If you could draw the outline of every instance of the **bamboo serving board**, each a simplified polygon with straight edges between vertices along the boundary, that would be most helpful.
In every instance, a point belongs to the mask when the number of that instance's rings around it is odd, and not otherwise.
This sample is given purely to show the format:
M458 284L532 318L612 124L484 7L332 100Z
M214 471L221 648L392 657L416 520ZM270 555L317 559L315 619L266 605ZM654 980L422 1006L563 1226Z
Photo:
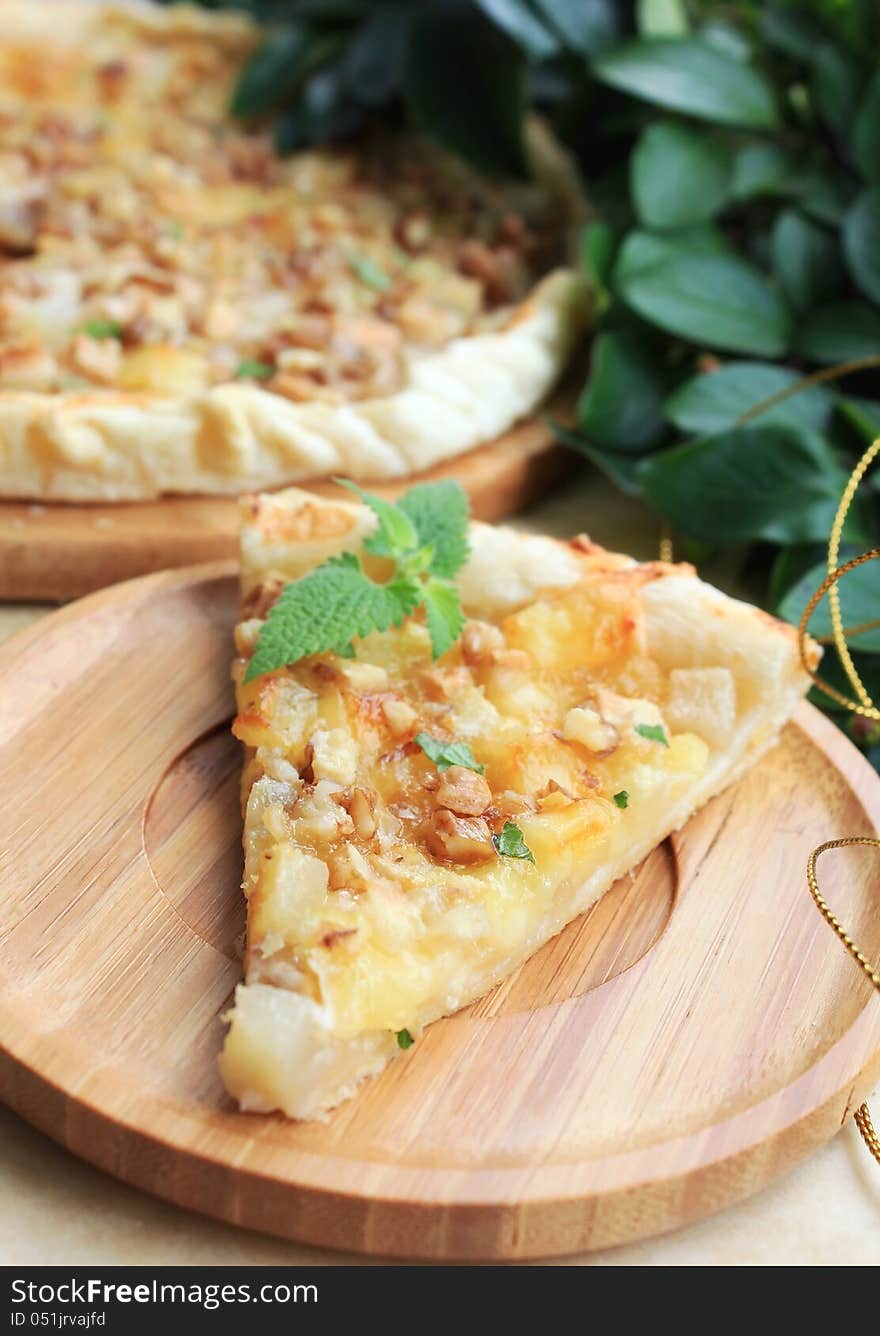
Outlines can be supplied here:
M220 1086L216 1066L225 1010L241 973L236 944L242 931L238 749L230 737L229 643L236 597L231 564L221 563L120 584L51 615L0 648L0 1097L72 1151L131 1184L220 1219L318 1245L435 1259L524 1258L596 1249L679 1227L758 1190L837 1131L880 1075L880 1002L809 900L803 871L810 848L829 837L880 831L880 779L834 726L806 704L758 769L710 805L506 983L465 1011L438 1024L323 1125L238 1113ZM880 900L872 851L852 848L826 855L821 868L825 897L867 954L880 958Z
M0 600L61 601L78 597L110 584L165 569L237 555L239 523L237 497L165 497L153 502L99 505L0 501ZM559 445L543 416L521 424L498 439L423 474L392 483L369 484L372 491L392 500L414 482L456 478L467 491L475 519L497 520L521 510L559 480L573 464L574 456ZM332 481L319 481L307 486L323 495L344 494ZM564 417L567 399L547 410Z

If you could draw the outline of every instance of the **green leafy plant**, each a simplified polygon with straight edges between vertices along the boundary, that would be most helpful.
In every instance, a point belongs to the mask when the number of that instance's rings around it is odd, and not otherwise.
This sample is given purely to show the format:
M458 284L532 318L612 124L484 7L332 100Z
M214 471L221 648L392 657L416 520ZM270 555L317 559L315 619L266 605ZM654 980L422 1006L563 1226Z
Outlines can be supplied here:
M267 616L245 674L245 682L314 654L329 651L351 658L355 653L354 640L399 625L419 607L423 607L435 659L452 646L465 623L456 588L451 579L467 559L468 500L456 482L415 485L395 505L373 495L350 482L339 480L376 514L377 526L362 542L366 552L389 561L389 578L381 582L368 576L358 556L348 551L331 558L301 578L286 585Z
M824 366L880 355L880 8L874 0L632 0L244 0L240 4L267 24L267 38L242 75L233 108L247 119L273 114L278 142L284 150L353 134L374 116L415 127L487 174L527 175L524 124L531 109L541 112L578 162L594 217L582 238L581 261L594 289L596 314L589 371L573 427L559 430L564 441L664 518L684 552L698 543L702 558L725 546L740 550L752 586L780 615L792 617L806 580L817 574L836 502L851 466L880 427L880 375L873 369L803 392L743 421L765 399ZM880 522L880 486L868 481L846 527L849 552L876 543ZM867 631L853 639L853 648L876 672L880 646ZM871 567L847 599L871 603Z

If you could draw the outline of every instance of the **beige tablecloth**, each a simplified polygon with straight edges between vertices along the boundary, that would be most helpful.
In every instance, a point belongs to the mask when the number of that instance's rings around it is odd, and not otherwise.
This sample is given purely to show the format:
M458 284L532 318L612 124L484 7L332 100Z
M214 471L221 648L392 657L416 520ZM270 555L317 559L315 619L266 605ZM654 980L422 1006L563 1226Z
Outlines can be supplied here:
M337 1265L363 1261L358 1257L309 1249L229 1227L187 1213L127 1187L79 1161L0 1106L0 1263L11 1265L66 1264L70 1265L291 1264ZM753 1199L677 1234L602 1254L564 1259L567 1265L827 1265L880 1263L880 1170L869 1157L852 1122L808 1161ZM626 501L593 475L547 500L520 521L523 525L566 535L585 528L599 541L646 558L657 554L657 527L636 504ZM46 613L46 609L0 606L0 640ZM712 570L711 577L725 584L735 583L734 567ZM880 1090L874 1096L875 1113L880 1114Z

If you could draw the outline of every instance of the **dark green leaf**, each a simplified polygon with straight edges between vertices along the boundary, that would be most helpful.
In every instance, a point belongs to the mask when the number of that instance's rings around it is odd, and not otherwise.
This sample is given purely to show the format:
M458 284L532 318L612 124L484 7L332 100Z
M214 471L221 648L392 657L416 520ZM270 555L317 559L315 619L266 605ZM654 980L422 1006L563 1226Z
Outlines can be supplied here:
M814 311L796 327L793 343L796 352L812 361L830 364L880 354L880 312L866 303L852 302L840 302Z
M396 1036L398 1047L402 1050L406 1050L413 1045L414 1041L413 1037L408 1029L404 1028L396 1032Z
M294 93L302 81L321 61L322 53L330 54L320 38L317 39L301 24L292 24L268 32L265 39L244 67L233 92L230 108L233 114L245 118L262 116L275 107L280 101Z
M629 798L628 791L624 790L616 792L613 796L613 800L616 806L622 810L628 808Z
M640 492L640 484L638 478L639 457L626 455L615 451L604 451L593 445L588 439L577 432L570 430L553 421L551 425L557 438L576 453L588 460L601 470L620 491L629 496L638 496Z
M880 433L880 403L856 396L848 396L839 400L837 404L838 411L844 419L862 438L866 444L871 444Z
M297 103L286 110L278 117L275 127L275 141L277 150L283 154L294 151L308 144L328 142L351 134L363 121L364 111L348 92L339 69L330 68L322 70L308 79Z
M880 580L876 564L869 563L855 569L838 581L844 628L853 628L880 618ZM788 590L777 609L779 616L797 626L808 602L827 576L827 562L819 562L811 568ZM831 636L832 628L827 594L810 618L809 631L815 637ZM863 652L880 653L880 628L874 628L856 636L846 635L852 647Z
M663 379L659 373L657 360L636 336L625 333L607 333L599 336L593 341L590 377L577 407L580 429L588 439L600 447L615 449L627 453L638 453L656 443L664 433L662 408L665 391Z
M594 63L594 72L600 80L635 97L720 124L767 130L778 127L778 114L773 89L762 74L705 42L691 38L655 38L633 41L612 49Z
M761 5L760 31L768 45L797 60L810 63L818 47L827 40L827 33L813 15L800 8Z
M846 477L826 443L816 434L778 425L765 427L757 424L719 433L649 457L642 465L640 475L645 495L675 528L718 546L757 540L786 543L826 539Z
M572 50L583 55L596 55L608 49L618 39L620 24L617 0L533 0L533 7L559 35L562 41Z
M353 95L368 106L378 106L388 99L399 87L403 76L412 14L397 8L379 11L369 16L353 36L341 64L340 71L342 80Z
M528 169L523 140L526 81L525 59L519 47L482 15L466 7L455 6L447 10L428 7L415 16L407 70L407 92L411 109L422 130L481 170L495 175L527 176Z
M853 198L855 192L851 181L838 167L820 166L803 169L796 174L792 182L792 196L797 202L802 211L822 222L835 225L840 223Z
M610 274L615 246L614 235L610 227L605 222L595 222L586 227L582 235L581 246L581 254L584 268L596 287L600 289L606 287Z
M773 229L771 242L774 267L784 295L790 307L796 311L805 311L836 294L840 288L843 277L838 248L835 239L826 229L807 219L795 210L789 209L779 215Z
M666 403L666 417L680 430L694 434L714 434L734 425L745 412L802 379L797 373L775 365L755 362L732 362L714 371L700 374L680 386ZM762 425L787 425L797 428L821 430L827 425L833 405L832 395L822 387L810 386L769 409L753 421Z
M746 201L763 196L781 196L786 197L792 193L792 180L796 171L796 162L788 152L775 143L746 143L737 152L734 159L730 191L732 198L738 201Z
M861 75L856 61L840 48L830 43L819 45L812 56L813 76L811 86L812 99L822 119L833 129L841 134L849 131L856 113L861 86Z
M425 732L420 732L413 737L415 742L441 772L454 765L468 769L480 774L484 773L485 767L477 762L468 743L435 738Z
M853 126L852 141L853 156L863 175L872 182L880 182L880 71L874 75L865 93Z
M844 220L842 236L844 253L852 278L863 293L876 303L880 303L880 186L875 186L862 192L848 211Z
M494 846L499 854L503 856L535 863L534 857L524 840L523 833L517 825L508 820L500 833L492 836Z
M475 0L476 5L496 24L506 32L530 56L538 60L544 59L557 53L559 49L559 42L555 32L547 27L536 15L527 0Z
M853 663L870 697L875 701L880 699L880 656L875 654L859 653L854 646ZM833 687L849 698L853 698L853 688L840 663L835 652L826 652L819 669L820 675ZM841 704L836 702L819 689L815 688L810 691L808 699L826 712L834 716L846 715L848 724L852 718Z
M656 742L668 748L670 744L667 736L665 730L662 725L636 724L634 731L647 740Z
M683 338L712 347L777 356L785 352L789 331L789 314L760 271L731 251L702 248L678 237L665 240L634 231L626 238L614 270L615 286L626 303L648 321Z
M651 228L674 229L708 220L721 210L727 198L731 170L730 155L725 145L708 131L675 122L654 122L643 132L630 159L632 192L636 211L642 223Z

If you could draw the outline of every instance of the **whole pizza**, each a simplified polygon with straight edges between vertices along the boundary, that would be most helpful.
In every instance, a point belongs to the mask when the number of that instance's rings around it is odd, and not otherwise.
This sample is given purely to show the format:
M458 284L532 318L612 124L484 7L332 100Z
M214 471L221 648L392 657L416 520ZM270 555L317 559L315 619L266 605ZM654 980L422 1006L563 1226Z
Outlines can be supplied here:
M178 6L91 4L79 0L0 0L0 495L93 501L151 498L164 493L230 493L340 473L364 479L392 478L424 470L502 433L542 403L565 365L584 318L584 294L578 277L565 266L566 208L548 182L514 186L489 183L423 143L403 136L286 157L276 154L268 131L236 122L228 113L231 91L260 34L245 16Z

